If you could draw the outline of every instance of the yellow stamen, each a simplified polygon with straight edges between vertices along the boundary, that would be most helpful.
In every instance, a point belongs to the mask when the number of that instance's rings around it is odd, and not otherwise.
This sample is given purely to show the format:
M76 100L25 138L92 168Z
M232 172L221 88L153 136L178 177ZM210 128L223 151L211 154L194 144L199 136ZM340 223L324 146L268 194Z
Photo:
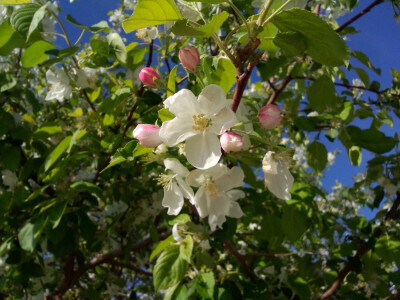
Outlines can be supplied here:
M198 115L193 115L192 117L194 121L194 126L193 124L192 129L203 132L206 131L207 133L208 129L208 128L211 124L211 119L207 119L205 116L205 114L200 114Z

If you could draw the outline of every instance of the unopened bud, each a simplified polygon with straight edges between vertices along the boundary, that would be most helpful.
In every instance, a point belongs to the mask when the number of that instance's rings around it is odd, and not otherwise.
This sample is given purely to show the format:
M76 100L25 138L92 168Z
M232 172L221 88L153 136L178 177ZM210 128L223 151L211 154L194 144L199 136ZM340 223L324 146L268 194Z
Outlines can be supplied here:
M272 129L278 127L282 118L280 108L275 105L271 104L267 104L267 105L261 108L258 114L259 122L260 126L265 129Z
M230 132L226 132L220 136L220 143L223 150L227 153L231 151L237 152L243 149L243 140L241 135L236 133Z
M196 70L197 65L201 64L200 63L200 58L199 54L197 50L194 46L189 46L187 47L179 50L179 59L184 68L185 68L193 72Z
M133 131L133 137L139 140L139 144L145 147L151 147L151 148L159 146L162 142L159 136L159 127L155 125L151 124L140 124L136 126L136 127Z
M154 80L156 79L160 79L160 75L154 69L147 67L146 67L142 69L139 74L139 78L144 85L153 86L151 87L156 87L157 85Z

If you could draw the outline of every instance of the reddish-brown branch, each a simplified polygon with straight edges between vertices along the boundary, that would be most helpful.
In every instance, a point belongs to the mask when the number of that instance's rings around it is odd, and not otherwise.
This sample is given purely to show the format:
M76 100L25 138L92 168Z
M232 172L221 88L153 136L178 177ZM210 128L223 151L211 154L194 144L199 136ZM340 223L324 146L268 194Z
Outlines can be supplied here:
M96 109L93 103L91 102L89 97L85 89L83 89L81 90L84 97L84 98L90 106L93 112L96 112Z
M279 86L274 90L267 103L268 104L272 104L284 90L288 84L289 84L292 79L293 78L289 75L284 78Z
M235 113L239 105L245 89L248 81L251 75L252 71L257 64L258 62L261 58L264 52L260 52L248 65L245 71L244 72L239 69L241 68L237 68L236 85L236 86L231 106L231 108Z
M74 256L70 255L66 260L64 270L64 277L58 285L44 300L57 300L62 299L62 296L79 281L80 277L84 274L89 270L99 265L106 263L112 263L115 258L122 258L125 253L124 249L121 247L104 254L98 254L92 259L88 262L82 265L75 271L73 271L74 265ZM153 244L153 240L150 237L136 244L131 247L130 251L134 253L135 252L148 247ZM161 234L160 235L160 240L164 239L172 233L166 232Z
M330 299L336 292L340 287L346 276L353 270L353 266L350 261L346 265L338 274L335 280L328 290L324 292L320 299L325 300ZM383 230L382 227L377 227L374 231L371 237L368 242L362 244L356 253L353 257L355 259L360 259L365 253L369 251L372 240L377 238L383 234ZM397 211L400 205L400 193L397 193L397 197L391 208L385 216L385 220L394 219Z
M374 7L384 2L383 0L376 0L359 13L353 17L351 18L335 30L337 31L335 32L340 32L354 22L367 13Z
M224 240L223 245L231 254L235 256L235 257L238 261L244 271L251 280L255 280L256 278L254 273L247 265L246 260L246 256L239 253L233 246L229 241L225 241Z

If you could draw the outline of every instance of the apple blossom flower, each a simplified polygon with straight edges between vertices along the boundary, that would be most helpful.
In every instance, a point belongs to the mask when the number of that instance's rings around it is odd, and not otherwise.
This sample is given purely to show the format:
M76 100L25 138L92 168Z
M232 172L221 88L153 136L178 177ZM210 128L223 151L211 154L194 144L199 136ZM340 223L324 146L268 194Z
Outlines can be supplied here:
M156 87L157 85L154 80L156 79L160 79L160 75L153 69L149 67L145 67L140 71L139 76L139 78L145 86L146 85Z
M163 143L159 136L159 130L160 130L158 126L151 124L140 124L136 126L136 127L133 131L133 137L139 140L139 144L145 147L151 147L151 148L159 146L159 145Z
M90 68L86 67L83 67L83 68L76 70L77 78L76 82L77 86L84 89L87 88L96 89L96 83L98 79L97 76L97 70L95 69Z
M288 192L292 186L294 181L293 177L289 171L287 166L287 162L283 159L276 158L275 152L268 151L264 157L262 163L262 168L264 175L264 180L266 185L270 192L280 199L285 200L290 200L292 195Z
M213 231L218 227L222 228L222 225L225 221L227 216L235 218L239 218L244 214L236 200L245 197L244 192L233 188L240 187L244 184L244 174L241 168L237 167L230 169L225 165L221 164L218 164L208 169L204 170L198 169L190 172L186 179L187 183L192 186L199 187L194 197L194 203L201 219L208 216L208 220L211 230Z
M66 73L61 69L57 67L54 67L55 74L50 69L46 73L46 78L50 85L50 89L46 96L45 100L50 100L55 99L61 102L66 98L67 99L71 98L72 94L72 90L71 88L69 79Z
M183 166L177 159L173 158L168 158L164 160L165 169L169 170L168 174L164 174L160 175L159 183L163 186L164 190L164 197L162 201L162 206L168 208L167 214L172 215L177 215L181 210L183 206L185 197L193 204L194 198L194 193L192 189L185 181L184 179L189 173L186 167Z
M17 184L17 177L15 173L7 169L1 171L1 177L4 185L9 187L10 191L14 190L14 189Z
M178 227L178 223L175 223L173 226L172 231L172 235L174 239L176 242L180 242L182 238L179 234Z
M199 54L197 50L194 46L188 46L185 48L180 49L178 54L179 58L180 61L184 68L185 68L193 72L197 69L196 68L200 63L200 58Z
M226 132L221 135L220 140L221 146L223 150L227 153L231 151L237 152L243 149L243 139L241 135L233 132Z
M145 28L138 29L137 32L136 37L146 42L151 42L151 40L153 40L157 38L159 33L157 27L154 26L149 29Z
M271 104L267 104L267 105L261 108L258 114L259 122L260 126L265 129L271 129L275 128L279 125L282 118L280 114L281 112L279 108L275 105Z
M222 154L219 141L218 136L233 126L237 121L235 113L229 108L224 91L218 85L209 85L203 89L197 99L190 90L184 89L169 97L164 101L164 105L169 111L175 115L174 119L164 122L161 127L160 132L160 139L170 146L174 146L185 141L185 154L190 164L199 169L207 169L217 164Z

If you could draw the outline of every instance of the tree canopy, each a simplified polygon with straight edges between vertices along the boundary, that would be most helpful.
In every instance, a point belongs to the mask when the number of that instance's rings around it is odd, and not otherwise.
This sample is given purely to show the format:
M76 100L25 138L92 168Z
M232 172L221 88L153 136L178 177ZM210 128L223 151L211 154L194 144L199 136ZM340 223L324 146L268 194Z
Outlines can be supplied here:
M346 40L358 34L356 22L385 1L378 0L368 3L355 0L128 0L117 2L108 16L99 16L96 24L87 24L73 16L60 17L63 6L55 1L37 0L0 0L0 250L0 299L9 299L398 299L400 290L400 159L398 130L387 131L400 117L400 71L392 68L392 85L384 86L369 77L372 72L380 75L380 70L361 49L351 49ZM345 174L350 166L366 166L350 184L341 182L340 176L332 188L325 184L325 173L335 162L334 144L343 146L348 158L341 168ZM74 41L66 28L68 22L82 32ZM345 17L357 5L365 6L359 13ZM393 12L397 18L400 2L392 0ZM377 214L371 217L361 213L365 207ZM346 20L340 27L336 19L343 15Z

